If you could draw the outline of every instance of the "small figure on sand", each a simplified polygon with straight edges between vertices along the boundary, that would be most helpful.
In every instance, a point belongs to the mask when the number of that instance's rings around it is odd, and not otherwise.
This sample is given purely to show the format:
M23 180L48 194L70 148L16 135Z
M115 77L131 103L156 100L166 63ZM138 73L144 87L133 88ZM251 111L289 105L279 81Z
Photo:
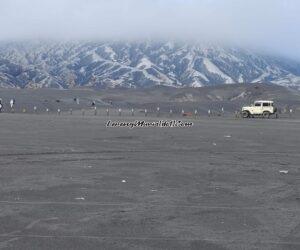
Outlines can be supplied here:
M15 104L15 99L11 99L10 102L10 106L12 110Z
M13 114L14 111L15 99L14 98L10 100L11 113L12 112Z

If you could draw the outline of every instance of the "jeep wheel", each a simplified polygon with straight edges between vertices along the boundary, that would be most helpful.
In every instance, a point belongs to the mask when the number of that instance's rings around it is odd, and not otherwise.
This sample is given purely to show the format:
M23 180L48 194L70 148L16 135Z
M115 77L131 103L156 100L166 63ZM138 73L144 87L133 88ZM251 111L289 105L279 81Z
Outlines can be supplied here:
M270 112L266 111L264 112L263 113L263 117L269 119L270 115Z
M242 117L245 118L249 118L250 116L250 115L249 111L243 111L242 113Z

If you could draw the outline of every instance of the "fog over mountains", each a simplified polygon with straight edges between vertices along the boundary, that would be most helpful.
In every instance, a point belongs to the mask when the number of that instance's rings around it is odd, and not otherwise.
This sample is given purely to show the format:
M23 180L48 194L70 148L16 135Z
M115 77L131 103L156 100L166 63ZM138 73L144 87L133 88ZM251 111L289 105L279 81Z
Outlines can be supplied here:
M0 86L18 88L40 88L44 87L61 88L71 88L80 86L97 87L146 87L156 85L164 85L178 87L188 86L197 87L222 84L245 83L271 83L300 89L300 63L287 59L264 55L236 47L223 46L210 44L194 44L170 42L32 42L0 43Z

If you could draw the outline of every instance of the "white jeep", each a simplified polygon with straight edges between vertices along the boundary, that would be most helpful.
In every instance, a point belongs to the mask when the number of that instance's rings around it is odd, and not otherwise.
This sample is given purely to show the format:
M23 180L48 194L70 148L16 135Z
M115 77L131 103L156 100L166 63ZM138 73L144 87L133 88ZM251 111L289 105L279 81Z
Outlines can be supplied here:
M277 109L278 108L274 107L274 103L273 101L259 100L261 101L256 101L250 106L246 106L242 108L242 117L244 118L248 118L256 116L260 116L265 118L269 118L270 116L275 114L277 118Z

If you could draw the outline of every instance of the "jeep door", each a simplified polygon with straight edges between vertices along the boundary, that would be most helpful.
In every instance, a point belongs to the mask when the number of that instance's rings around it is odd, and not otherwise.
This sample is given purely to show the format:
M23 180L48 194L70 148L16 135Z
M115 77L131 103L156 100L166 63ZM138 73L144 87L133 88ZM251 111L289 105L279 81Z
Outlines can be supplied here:
M273 113L273 108L271 104L271 103L266 102L264 103L263 104L263 112L266 111L271 112L269 113Z
M262 103L260 102L256 102L254 105L253 114L256 115L262 114Z

